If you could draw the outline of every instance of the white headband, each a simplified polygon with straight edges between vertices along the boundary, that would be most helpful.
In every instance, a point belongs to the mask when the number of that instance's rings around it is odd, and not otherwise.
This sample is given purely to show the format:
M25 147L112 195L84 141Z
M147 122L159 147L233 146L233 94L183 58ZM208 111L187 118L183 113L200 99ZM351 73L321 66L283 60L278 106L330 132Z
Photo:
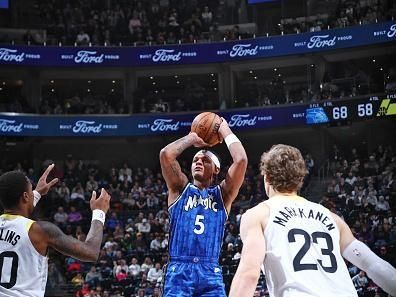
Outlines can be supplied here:
M220 163L219 159L215 154L210 151L206 150L201 150L197 152L194 156L194 159L198 154L202 154L205 155L210 158L215 165L216 167L220 169Z

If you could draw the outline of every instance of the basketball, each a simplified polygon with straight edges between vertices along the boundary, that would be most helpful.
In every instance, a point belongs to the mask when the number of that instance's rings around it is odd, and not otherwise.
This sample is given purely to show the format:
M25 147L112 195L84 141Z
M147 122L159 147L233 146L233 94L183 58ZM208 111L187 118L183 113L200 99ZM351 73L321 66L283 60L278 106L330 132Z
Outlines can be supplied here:
M220 117L216 114L212 112L204 112L199 114L194 118L191 128L191 132L195 132L200 137L207 143L212 146L218 144L220 141L220 137L218 133L218 130L222 121Z

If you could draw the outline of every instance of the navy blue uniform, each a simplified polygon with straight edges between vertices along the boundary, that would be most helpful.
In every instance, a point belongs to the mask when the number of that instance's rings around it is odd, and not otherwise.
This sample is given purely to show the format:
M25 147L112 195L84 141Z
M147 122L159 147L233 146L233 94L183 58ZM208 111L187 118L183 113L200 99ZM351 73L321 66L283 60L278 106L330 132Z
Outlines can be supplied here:
M170 261L166 268L164 290L163 297L176 296L190 297L199 296L226 296L225 293L221 267L218 264L224 233L224 225L227 219L227 213L222 199L221 190L219 185L200 190L199 188L190 183L187 184L182 193L173 204L169 206L170 222L170 230L169 251Z

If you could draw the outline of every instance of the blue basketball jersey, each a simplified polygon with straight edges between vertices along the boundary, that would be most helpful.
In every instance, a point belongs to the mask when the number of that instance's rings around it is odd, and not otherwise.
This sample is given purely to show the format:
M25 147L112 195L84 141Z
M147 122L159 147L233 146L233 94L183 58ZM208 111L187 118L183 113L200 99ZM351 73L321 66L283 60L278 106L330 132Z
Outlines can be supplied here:
M224 226L227 219L227 212L224 205L219 184L202 190L189 182L175 202L169 206L170 222L170 231L169 254L171 258L188 257L194 257L212 259L217 262L220 255L224 232Z

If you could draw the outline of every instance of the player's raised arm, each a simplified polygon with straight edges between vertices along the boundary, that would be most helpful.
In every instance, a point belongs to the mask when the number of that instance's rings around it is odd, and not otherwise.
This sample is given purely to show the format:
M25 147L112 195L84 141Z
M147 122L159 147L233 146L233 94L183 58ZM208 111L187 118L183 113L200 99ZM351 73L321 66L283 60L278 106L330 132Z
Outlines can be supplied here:
M363 243L354 237L349 227L341 218L334 214L332 214L340 231L340 247L342 255L344 258L360 269L366 272L367 276L373 280L375 284L382 288L386 292L392 296L396 296L396 269L390 264L379 257Z
M221 183L222 192L225 205L228 211L230 211L232 203L235 199L244 180L247 166L248 160L245 150L241 142L231 130L228 124L224 118L218 132L226 144L233 160L233 162L228 171L225 178Z
M86 239L85 243L63 233L55 224L43 221L39 221L33 224L29 233L30 238L35 247L42 253L46 253L47 245L66 255L68 255L83 261L95 262L98 259L103 236L103 227L105 219L105 215L109 208L110 200L110 196L103 188L98 199L96 199L96 193L93 192L90 203L91 208L93 212L91 226Z
M179 163L176 158L186 149L192 146L200 147L206 145L204 142L196 133L193 132L169 144L163 148L160 152L160 161L162 173L168 188L169 192L168 203L171 204L176 198L180 193L188 181L187 177L182 171Z
M248 297L253 296L260 274L260 267L264 260L266 251L265 248L266 245L261 220L266 214L262 209L266 206L259 206L247 211L242 217L240 228L240 232L243 245L240 262L232 283L229 296L232 297Z

